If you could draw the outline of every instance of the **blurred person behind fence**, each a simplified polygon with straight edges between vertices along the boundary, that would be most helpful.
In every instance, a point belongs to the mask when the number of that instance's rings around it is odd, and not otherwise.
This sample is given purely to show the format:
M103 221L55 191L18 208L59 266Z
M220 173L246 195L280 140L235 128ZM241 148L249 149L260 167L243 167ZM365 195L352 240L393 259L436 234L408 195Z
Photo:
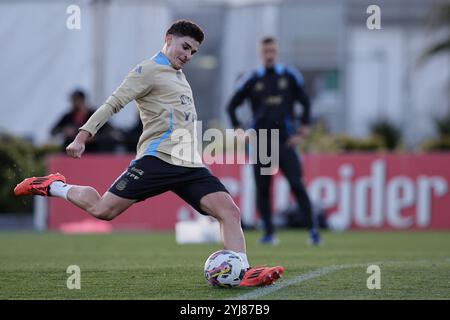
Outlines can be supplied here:
M317 226L313 218L311 202L302 179L303 177L302 167L296 148L309 133L310 117L310 100L304 89L304 82L303 77L299 71L277 62L279 51L277 41L274 37L266 37L261 40L260 47L260 54L263 65L257 69L244 76L240 82L227 107L227 111L234 129L243 127L238 118L236 112L237 108L248 98L252 112L252 126L258 133L258 129L279 129L279 167L287 179L291 189L295 196L300 213L304 215L307 228L309 229L309 243L315 245L320 244L320 238ZM259 243L275 245L280 241L276 237L272 219L272 210L270 194L271 175L262 174L261 168L266 167L259 158L253 166L257 197L257 206L262 218L265 233ZM297 100L303 107L303 113L300 118L296 117L294 107ZM269 152L272 148L268 137L267 144ZM296 120L301 123L298 130ZM258 146L260 141L262 137L258 137Z
M71 109L60 118L51 130L51 135L58 135L62 137L63 142L60 149L65 152L66 148L74 139L78 133L78 128L82 126L92 115L94 112L87 103L86 95L84 91L77 89L72 92L70 96L71 105ZM115 151L115 144L120 138L118 131L111 124L106 124L99 132L97 136L89 140L86 145L86 152L111 152Z

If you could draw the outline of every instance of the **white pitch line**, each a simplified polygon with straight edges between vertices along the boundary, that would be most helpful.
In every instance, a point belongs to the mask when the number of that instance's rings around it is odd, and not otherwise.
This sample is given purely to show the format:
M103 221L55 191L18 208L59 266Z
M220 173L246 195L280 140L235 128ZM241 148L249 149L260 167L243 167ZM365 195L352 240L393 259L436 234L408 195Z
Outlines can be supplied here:
M270 294L279 290L285 287L303 282L313 278L319 277L325 275L344 269L358 267L365 267L371 265L401 264L404 263L427 263L431 261L425 260L417 260L415 261L387 261L375 262L371 263L338 265L333 265L317 269L308 273L300 275L294 278L290 279L286 281L282 281L270 286L262 287L254 290L248 293L238 296L230 298L226 298L225 300L250 300L254 299Z
M342 269L351 267L357 265L332 265L332 266L321 268L305 274L300 275L292 279L285 281L280 282L273 285L259 288L252 291L243 295L242 295L229 299L234 300L250 300L258 298L272 293L292 284L297 284L306 281L310 279L328 274Z
M252 291L243 295L238 296L230 299L233 300L249 300L253 299L270 294L283 288L291 285L300 283L316 277L322 276L340 270L348 268L361 266L361 264L355 264L353 265L334 265L317 269L308 273L300 275L296 277L286 281L279 282L274 285L259 288Z

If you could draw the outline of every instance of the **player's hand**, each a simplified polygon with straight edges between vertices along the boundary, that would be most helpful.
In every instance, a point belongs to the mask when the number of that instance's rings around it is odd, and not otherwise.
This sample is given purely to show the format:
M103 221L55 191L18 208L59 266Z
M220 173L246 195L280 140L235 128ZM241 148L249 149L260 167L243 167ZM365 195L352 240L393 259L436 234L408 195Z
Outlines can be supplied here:
M287 144L290 147L295 147L303 142L309 136L310 132L310 128L307 126L302 126L300 132L292 136L288 139Z
M295 147L303 142L304 139L302 135L300 134L296 134L292 136L287 140L287 145L290 147Z
M69 156L75 158L81 158L81 155L84 153L85 149L85 144L75 140L67 146L66 151Z
M85 149L85 145L86 141L90 138L90 134L86 131L82 130L80 130L73 142L67 146L66 151L68 155L74 158L81 158L81 155L84 153Z

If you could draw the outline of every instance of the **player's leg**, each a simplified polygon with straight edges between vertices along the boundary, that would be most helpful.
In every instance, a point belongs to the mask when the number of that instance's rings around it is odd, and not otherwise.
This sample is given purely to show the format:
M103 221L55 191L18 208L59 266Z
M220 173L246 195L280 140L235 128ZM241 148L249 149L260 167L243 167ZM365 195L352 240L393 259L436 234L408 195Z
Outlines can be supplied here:
M108 192L102 196L93 188L89 186L68 185L64 176L58 173L42 177L34 177L26 179L17 185L14 191L17 196L26 195L34 195L60 197L69 201L98 219L111 220L125 210L136 201L120 197Z
M93 188L88 186L74 186L69 189L67 196L67 200L97 218L104 220L111 220L130 207L137 200L122 198L108 191L102 196Z
M291 189L295 196L299 210L304 214L306 226L309 230L310 234L310 242L313 244L319 244L320 240L319 234L314 219L312 211L312 207L310 199L303 181L302 167L301 166L300 160L295 150L289 147L283 147L280 151L280 168L289 183Z
M261 215L262 221L263 219L264 235L260 241L263 244L277 244L278 242L274 235L274 227L272 221L271 199L270 194L271 175L263 175L261 172L262 165L258 164L253 164L256 193L256 201L257 207Z
M183 179L177 181L177 186L171 190L188 203L195 209L202 214L211 216L215 218L219 221L225 249L245 253L246 249L245 242L241 225L240 211L224 186L217 177L213 176L209 170L205 168L185 168L185 172L182 174Z
M275 283L281 276L284 271L284 267L279 266L273 267L258 267L250 268L248 261L246 251L245 238L241 227L240 210L234 202L230 195L226 192L215 192L203 196L200 201L201 209L220 221L223 240L225 249L236 251L244 262L244 267L248 269L240 285L243 286L252 286L269 285Z
M171 190L201 213L215 217L220 222L224 248L237 252L243 261L243 267L248 269L241 284L243 286L254 286L272 284L280 277L284 270L282 266L268 267L250 268L247 257L245 240L241 225L240 215L240 211L235 203L222 183L205 168L189 168L183 175L183 181L178 181L178 186Z
M186 168L185 172L182 180L177 181L177 186L171 190L188 203L195 209L202 214L211 216L217 219L220 224L221 232L224 248L238 253L247 265L246 246L241 224L240 211L229 194L227 190L217 177L213 176L209 170L205 168Z
M284 175L288 181L291 189L295 196L298 206L301 211L305 216L306 225L310 230L313 226L312 221L312 214L311 203L305 187L302 180L302 173L301 168L300 161L295 151L290 148L286 148L280 152L280 168Z
M200 201L200 205L201 209L218 220L220 224L224 248L238 252L246 252L246 246L242 228L241 225L241 218L239 209L229 194L222 191L208 194L202 197Z

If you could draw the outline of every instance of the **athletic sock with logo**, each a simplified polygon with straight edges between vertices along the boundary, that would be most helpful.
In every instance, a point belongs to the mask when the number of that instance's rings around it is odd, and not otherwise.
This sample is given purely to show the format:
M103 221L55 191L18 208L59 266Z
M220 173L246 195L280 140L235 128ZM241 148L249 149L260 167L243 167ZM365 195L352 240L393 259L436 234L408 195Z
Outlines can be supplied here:
M64 199L67 200L67 194L70 189L73 185L67 184L61 181L56 181L52 183L51 183L49 187L49 192L50 196L59 197Z

